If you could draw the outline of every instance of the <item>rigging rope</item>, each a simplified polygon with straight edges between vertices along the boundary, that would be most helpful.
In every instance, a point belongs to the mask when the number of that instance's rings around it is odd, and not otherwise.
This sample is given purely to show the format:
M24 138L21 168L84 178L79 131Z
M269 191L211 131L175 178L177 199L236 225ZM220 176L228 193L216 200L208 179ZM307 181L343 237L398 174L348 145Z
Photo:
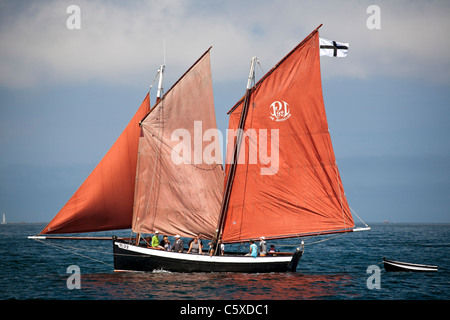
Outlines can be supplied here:
M259 59L257 58L256 57L257 64L261 70L263 76L264 75L265 75L264 69L263 69Z
M114 267L112 264L93 258L70 250L69 249L77 250L81 250L100 253L106 254L110 254L109 253L96 250L85 249L81 248L77 248L68 246L52 244L39 239L33 239L36 241L50 246L55 247L62 250L67 251L76 255L101 263L109 266Z
M369 227L359 216L351 207L349 207L352 212L353 213L357 216L362 223L367 227Z
M322 242L323 242L334 239L335 238L345 235L345 233L341 233L334 236L317 241L308 243L304 243L300 245L296 244L295 245L293 244L273 244L277 246L294 247L303 246L315 244ZM317 237L318 235L314 236ZM301 239L300 236L299 238Z
M322 242L323 242L339 237L345 235L345 233L340 233L342 234L338 234L329 238L324 239L317 241L309 243L305 243L304 245L308 245L315 244Z

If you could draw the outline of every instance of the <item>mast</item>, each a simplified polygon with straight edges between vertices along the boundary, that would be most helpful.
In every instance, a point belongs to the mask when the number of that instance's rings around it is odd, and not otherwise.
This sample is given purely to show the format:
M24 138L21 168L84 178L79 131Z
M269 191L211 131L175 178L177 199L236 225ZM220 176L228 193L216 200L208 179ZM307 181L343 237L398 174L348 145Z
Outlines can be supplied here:
M255 81L255 66L257 59L256 55L255 57L252 57L244 101L243 107L239 123L237 136L236 141L233 152L232 160L227 178L225 190L220 212L218 225L215 238L216 242L215 254L218 255L219 253L219 239L221 241L224 224L225 219L231 192L236 170L239 154L240 147L242 142L244 128L248 112L248 108L251 94L252 85Z
M159 78L157 92L155 104L155 106L160 102L164 94L163 89L163 82L165 66L165 42L164 44L164 62L160 67L158 70ZM138 245L140 241L141 235L140 231L136 237L136 245ZM143 134L142 131L142 121L140 121L139 125L141 128L141 135ZM146 116L147 117L148 113ZM138 156L139 158L139 153Z
M159 73L159 77L158 88L157 92L156 103L160 101L163 95L163 80L164 76L165 64L164 64L162 65L161 65L158 71Z

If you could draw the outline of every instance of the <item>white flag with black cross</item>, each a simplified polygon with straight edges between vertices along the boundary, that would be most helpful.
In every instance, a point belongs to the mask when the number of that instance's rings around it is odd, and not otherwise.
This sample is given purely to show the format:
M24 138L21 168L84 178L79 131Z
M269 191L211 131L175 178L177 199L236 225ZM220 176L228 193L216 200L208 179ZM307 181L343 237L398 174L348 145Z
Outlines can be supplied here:
M320 50L320 56L341 57L346 57L348 53L349 45L349 43L344 43L333 41L328 40L321 38L319 38Z

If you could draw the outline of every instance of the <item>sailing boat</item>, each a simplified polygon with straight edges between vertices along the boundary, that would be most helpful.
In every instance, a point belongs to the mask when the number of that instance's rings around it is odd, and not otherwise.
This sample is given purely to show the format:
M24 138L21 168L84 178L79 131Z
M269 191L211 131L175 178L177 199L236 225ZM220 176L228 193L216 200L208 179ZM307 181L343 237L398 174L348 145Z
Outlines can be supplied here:
M300 238L310 236L366 230L370 228L356 228L345 195L331 143L322 95L319 50L319 26L254 85L254 78L256 58L252 59L246 94L230 111L229 132L235 133L227 146L225 175L221 166L212 90L209 48L200 58L150 109L148 95L125 131L129 139L119 139L87 180L80 196L74 196L41 233L82 232L129 228L137 235L135 239L119 239L113 236L114 270L119 271L151 271L158 269L179 272L274 272L295 271L303 251L301 245L292 253L280 253L270 256L251 257L236 253L219 255L219 244L245 242L263 236L268 239ZM162 234L211 239L216 250L214 255L198 255L161 250L140 243L141 237L158 232ZM127 181L126 193L116 189L122 181ZM121 159L115 168L110 163L109 157ZM123 203L120 211L115 209L115 202ZM120 179L115 177L116 171L124 170ZM119 163L128 156L125 169ZM110 175L110 179L101 179L104 174ZM187 143L193 135L195 143ZM119 149L126 144L125 152ZM271 149L270 158L266 150Z

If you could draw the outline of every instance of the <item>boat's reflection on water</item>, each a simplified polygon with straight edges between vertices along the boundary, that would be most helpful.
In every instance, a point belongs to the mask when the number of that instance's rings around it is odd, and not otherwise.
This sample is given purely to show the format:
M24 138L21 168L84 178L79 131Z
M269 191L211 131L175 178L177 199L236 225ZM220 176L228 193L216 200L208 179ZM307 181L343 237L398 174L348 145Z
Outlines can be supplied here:
M354 276L347 274L318 274L284 273L251 274L239 273L174 273L162 271L156 271L152 273L108 273L84 275L82 279L82 292L97 299L154 299L158 300L175 299L211 299L268 300L333 299L338 296L350 298L355 298L347 289L353 285Z

